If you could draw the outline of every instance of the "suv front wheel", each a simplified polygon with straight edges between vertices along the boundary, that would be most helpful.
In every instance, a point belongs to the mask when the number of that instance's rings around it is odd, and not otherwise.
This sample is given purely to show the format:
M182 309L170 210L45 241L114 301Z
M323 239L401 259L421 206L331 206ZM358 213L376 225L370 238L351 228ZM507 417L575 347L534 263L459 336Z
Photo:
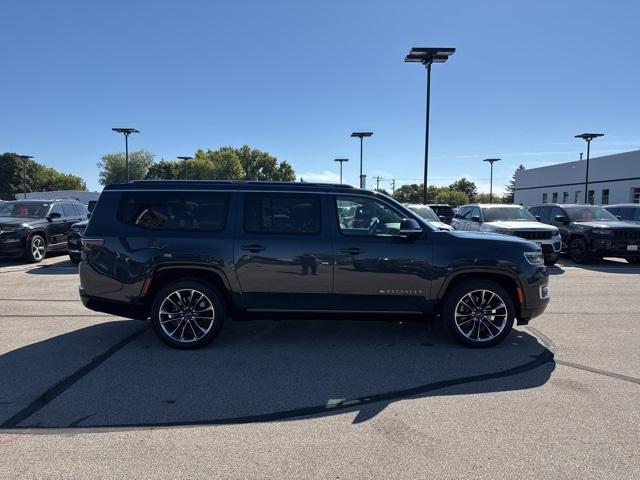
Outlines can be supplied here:
M37 263L42 261L45 257L47 248L46 241L43 236L36 234L28 238L26 247L24 252L24 256L25 260L33 263Z
M213 286L200 281L187 279L172 283L161 289L154 297L151 310L151 324L155 333L165 344L178 349L194 349L205 345L214 339L222 328L226 313L224 302L222 297Z
M487 280L466 280L455 286L446 296L443 311L443 318L449 332L456 340L464 345L479 348L492 346L503 340L510 332L514 323L515 311L513 300L507 291L497 283Z

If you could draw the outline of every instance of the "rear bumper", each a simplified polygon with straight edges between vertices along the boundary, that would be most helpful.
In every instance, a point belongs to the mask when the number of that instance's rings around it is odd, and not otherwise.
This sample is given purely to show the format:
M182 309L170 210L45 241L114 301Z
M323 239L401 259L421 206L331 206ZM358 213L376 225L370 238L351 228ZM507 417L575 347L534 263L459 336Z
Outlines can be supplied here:
M83 305L92 310L117 316L138 320L146 320L148 317L148 309L144 303L131 303L112 301L90 296L85 293L82 287L80 287L79 292Z

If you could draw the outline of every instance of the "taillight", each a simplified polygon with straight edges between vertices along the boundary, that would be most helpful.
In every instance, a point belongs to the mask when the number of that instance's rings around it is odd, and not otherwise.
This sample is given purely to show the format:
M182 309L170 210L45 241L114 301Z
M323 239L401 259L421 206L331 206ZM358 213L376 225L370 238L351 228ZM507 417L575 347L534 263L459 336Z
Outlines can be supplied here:
M81 241L83 248L90 249L102 247L104 243L104 239L90 238L82 238Z

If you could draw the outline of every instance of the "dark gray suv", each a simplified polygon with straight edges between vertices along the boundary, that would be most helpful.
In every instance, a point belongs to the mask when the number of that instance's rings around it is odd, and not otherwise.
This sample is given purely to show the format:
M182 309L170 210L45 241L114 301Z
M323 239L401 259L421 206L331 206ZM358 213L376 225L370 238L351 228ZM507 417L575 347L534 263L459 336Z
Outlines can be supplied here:
M216 336L230 312L235 320L257 314L328 314L348 319L351 312L375 316L382 314L425 315L439 314L454 338L465 345L485 348L506 338L514 323L525 324L544 311L549 300L548 276L538 244L510 236L438 230L387 196L342 185L295 183L220 181L139 181L124 185L111 185L104 189L83 236L80 267L80 295L87 308L132 318L149 319L160 340L175 348L194 348L205 344Z

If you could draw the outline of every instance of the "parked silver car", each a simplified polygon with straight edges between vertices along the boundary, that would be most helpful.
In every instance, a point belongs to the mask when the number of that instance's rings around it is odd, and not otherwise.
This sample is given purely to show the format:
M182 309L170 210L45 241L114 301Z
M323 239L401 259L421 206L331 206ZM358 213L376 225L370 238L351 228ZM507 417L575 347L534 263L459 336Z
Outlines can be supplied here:
M438 216L429 206L421 204L404 204L406 207L418 215L423 219L432 225L439 230L447 231L455 229L450 225L442 221Z
M452 221L452 226L457 230L464 230L513 235L538 243L543 251L546 265L556 264L562 245L560 233L557 227L541 223L526 209L522 206L509 204L469 204L459 207L457 212Z

